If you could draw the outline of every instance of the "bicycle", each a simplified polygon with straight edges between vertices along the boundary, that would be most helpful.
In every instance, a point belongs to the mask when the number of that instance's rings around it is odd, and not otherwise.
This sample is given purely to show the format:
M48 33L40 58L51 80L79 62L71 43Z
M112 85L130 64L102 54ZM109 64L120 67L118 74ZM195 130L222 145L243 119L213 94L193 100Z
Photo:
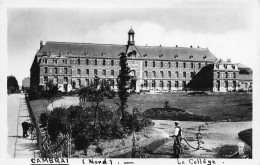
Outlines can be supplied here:
M31 125L33 126L30 126L27 132L28 136L31 136L31 140L33 140L37 138L36 131L36 130L35 126Z

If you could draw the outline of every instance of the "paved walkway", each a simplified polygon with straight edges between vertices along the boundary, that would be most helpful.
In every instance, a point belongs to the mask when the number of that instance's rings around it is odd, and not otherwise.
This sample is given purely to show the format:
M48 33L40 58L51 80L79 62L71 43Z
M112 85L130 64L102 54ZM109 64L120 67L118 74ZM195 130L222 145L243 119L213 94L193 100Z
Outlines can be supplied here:
M38 148L36 140L30 140L30 138L23 138L23 134L22 127L21 123L26 120L29 120L29 116L27 107L24 95L18 94L12 94L8 96L7 104L8 108L7 116L8 132L8 144L7 149L8 157L13 158L27 158L40 157Z
M58 107L64 107L62 106L68 107L72 105L79 105L79 98L77 97L65 97L62 99L60 99L53 102L53 105L51 104L48 105L47 109L49 110L53 110L53 108Z

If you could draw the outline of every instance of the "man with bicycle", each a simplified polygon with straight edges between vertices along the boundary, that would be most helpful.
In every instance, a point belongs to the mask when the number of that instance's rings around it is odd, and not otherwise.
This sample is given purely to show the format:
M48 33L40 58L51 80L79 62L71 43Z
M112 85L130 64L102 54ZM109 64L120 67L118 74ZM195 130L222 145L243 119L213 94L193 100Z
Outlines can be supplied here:
M173 152L174 150L174 158L179 158L179 156L181 149L182 132L182 130L180 126L178 121L173 122L175 123L175 130L174 135L170 136L173 137L174 137Z

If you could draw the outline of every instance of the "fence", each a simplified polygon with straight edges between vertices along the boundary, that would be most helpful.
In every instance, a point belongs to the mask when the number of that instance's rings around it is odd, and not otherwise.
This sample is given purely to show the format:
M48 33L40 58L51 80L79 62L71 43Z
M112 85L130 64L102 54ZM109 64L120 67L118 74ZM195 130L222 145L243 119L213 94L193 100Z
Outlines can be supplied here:
M42 158L44 153L42 143L43 145L43 140L39 126L35 117L28 98L26 94L25 96L25 99L27 104L28 112L29 110L30 119L33 124L35 127L36 131L37 141L39 147L41 155Z

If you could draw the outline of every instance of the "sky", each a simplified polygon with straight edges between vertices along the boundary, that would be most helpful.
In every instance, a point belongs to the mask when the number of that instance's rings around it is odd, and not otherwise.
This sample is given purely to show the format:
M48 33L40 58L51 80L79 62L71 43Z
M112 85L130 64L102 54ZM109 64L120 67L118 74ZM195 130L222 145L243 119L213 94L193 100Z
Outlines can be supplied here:
M117 44L127 44L127 32L132 27L135 32L135 41L136 45L159 46L157 45L168 46L190 47L190 45L207 48L219 59L227 60L229 57L233 63L242 63L254 69L260 60L259 55L259 9L259 5L258 1L233 1L229 0L223 1L216 0L208 1L203 0L197 1L190 1L186 0L178 1L166 1L163 4L158 1L149 1L149 3L139 3L135 0L125 3L117 3L117 5L106 4L93 4L95 3L74 6L64 5L54 7L46 4L33 6L13 7L7 9L7 75L14 75L17 79L20 86L23 78L30 76L30 68L36 53L40 45L40 39L44 42L49 41L71 42Z

